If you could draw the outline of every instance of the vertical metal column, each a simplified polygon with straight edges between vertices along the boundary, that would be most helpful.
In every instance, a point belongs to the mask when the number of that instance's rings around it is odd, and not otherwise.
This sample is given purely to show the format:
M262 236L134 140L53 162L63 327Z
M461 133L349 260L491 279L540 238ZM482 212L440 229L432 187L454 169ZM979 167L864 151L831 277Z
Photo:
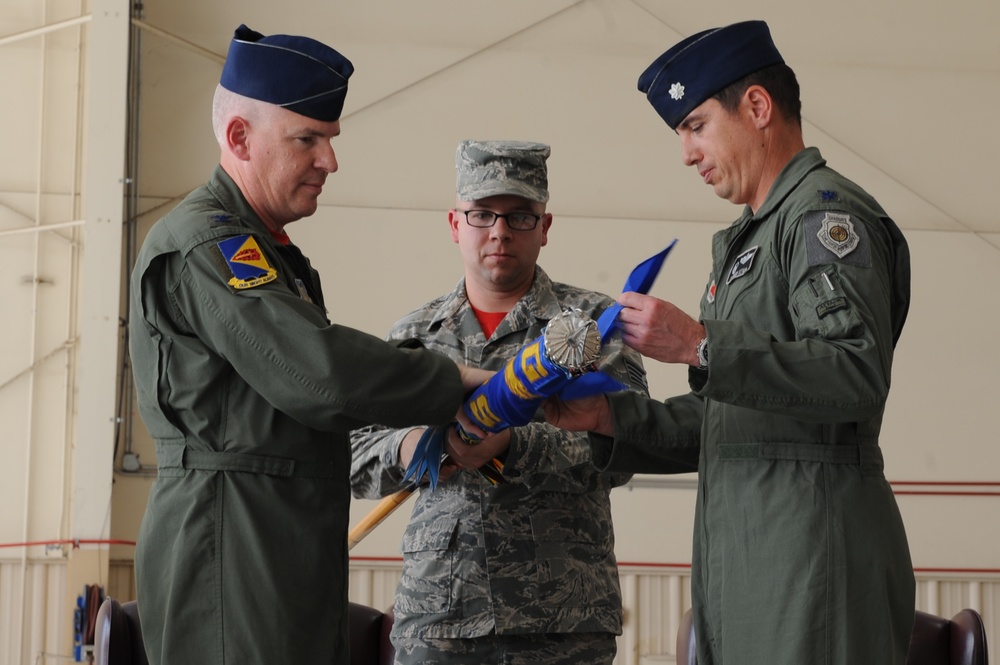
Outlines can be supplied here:
M130 22L130 6L127 0L93 0L87 45L85 160L84 217L79 323L80 345L78 359L75 442L72 464L70 507L70 529L74 538L105 538L109 535L114 443L116 424L116 400L121 294L124 174ZM96 549L72 549L67 564L67 608L86 584L108 581L108 547L101 545Z
M115 429L120 297L127 89L128 45L130 26L129 6L127 0L94 0L88 43L89 51L86 144L87 148L82 269L82 292L80 316L79 392L73 482L72 531L77 538L94 538L104 536L111 491L113 442Z

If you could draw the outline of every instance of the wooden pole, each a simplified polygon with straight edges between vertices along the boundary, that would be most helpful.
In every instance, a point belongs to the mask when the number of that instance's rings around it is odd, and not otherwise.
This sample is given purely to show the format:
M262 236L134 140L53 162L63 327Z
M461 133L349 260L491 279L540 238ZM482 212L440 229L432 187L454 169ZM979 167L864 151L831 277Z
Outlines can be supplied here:
M362 540L403 503L414 493L414 489L402 489L391 495L383 498L360 522L351 529L348 536L348 548L351 549Z

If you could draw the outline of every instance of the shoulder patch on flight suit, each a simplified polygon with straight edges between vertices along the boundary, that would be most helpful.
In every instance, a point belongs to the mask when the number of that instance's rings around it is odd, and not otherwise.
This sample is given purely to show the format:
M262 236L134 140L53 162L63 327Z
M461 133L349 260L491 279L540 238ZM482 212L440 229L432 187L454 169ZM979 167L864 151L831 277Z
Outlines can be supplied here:
M253 236L246 234L233 237L220 241L217 245L231 275L227 284L236 289L249 289L272 281L277 278L277 271L271 267Z
M839 262L864 267L871 267L870 248L864 223L852 221L851 215L845 212L820 210L807 213L803 217L804 231L807 253L808 265L812 266L834 262Z

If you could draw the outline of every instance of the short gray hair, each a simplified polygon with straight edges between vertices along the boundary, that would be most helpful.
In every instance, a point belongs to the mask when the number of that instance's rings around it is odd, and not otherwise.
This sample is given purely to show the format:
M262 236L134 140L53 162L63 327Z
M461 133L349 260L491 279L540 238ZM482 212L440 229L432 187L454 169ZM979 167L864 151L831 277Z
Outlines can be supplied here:
M233 92L225 88L221 85L217 85L213 98L212 117L213 132L220 147L224 147L226 142L225 134L228 123L233 116L240 115L251 121L255 120L259 115L260 106L264 103Z

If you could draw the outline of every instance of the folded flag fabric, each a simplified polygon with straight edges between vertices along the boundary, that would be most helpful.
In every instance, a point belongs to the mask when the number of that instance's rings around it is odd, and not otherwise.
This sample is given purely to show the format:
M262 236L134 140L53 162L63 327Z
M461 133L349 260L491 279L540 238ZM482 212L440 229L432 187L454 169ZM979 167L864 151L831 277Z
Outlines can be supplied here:
M654 282L665 260L678 240L674 239L666 248L641 263L634 268L627 279L622 292L635 292L643 294L647 294ZM617 328L617 316L623 306L616 303L602 313L598 320L598 327L601 332L601 342L605 341L612 331Z

